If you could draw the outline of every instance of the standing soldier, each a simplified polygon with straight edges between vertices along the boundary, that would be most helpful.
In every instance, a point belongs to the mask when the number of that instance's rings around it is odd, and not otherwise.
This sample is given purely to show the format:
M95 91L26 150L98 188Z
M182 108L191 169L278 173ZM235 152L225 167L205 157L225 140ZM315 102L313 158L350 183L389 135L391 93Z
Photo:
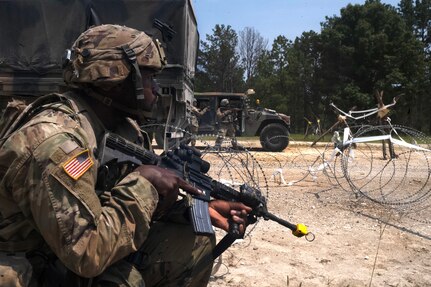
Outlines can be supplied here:
M199 119L207 112L208 108L209 107L206 107L201 110L197 107L197 101L198 100L194 99L193 104L191 108L191 126L190 131L192 135L191 136L191 146L195 146L196 142L196 139L199 128Z
M89 29L78 37L68 55L63 77L72 90L63 94L53 94L37 99L0 140L0 286L206 286L213 266L211 253L215 243L214 236L196 235L187 217L188 196L178 198L179 188L191 194L201 194L198 190L170 171L156 166L141 165L128 174L117 175L115 186L108 191L97 182L104 167L98 165L103 148L102 139L107 132L114 133L137 144L146 146L137 121L143 118L143 110L150 110L157 98L152 79L166 64L162 48L145 33L119 25L101 25ZM228 220L240 224L241 232L245 231L245 218L250 209L242 204L216 200L209 203L209 212L214 225L228 231Z
M231 144L235 150L241 146L237 143L236 136L237 115L238 109L229 107L229 99L223 99L220 101L220 105L216 112L217 119L218 123L218 132L215 144L215 149L220 150L224 138L227 137L231 138Z

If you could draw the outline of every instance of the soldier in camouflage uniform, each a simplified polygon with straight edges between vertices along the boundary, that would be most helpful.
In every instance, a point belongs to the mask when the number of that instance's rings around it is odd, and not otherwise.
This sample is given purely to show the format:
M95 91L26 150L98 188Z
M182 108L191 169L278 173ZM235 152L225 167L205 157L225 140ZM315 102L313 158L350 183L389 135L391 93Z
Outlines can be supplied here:
M207 112L208 108L208 107L203 108L202 110L197 107L197 102L194 98L193 103L193 104L191 108L191 124L190 131L192 135L191 142L190 141L191 146L195 146L196 142L196 139L199 128L199 119Z
M178 199L179 188L194 195L201 192L169 171L155 166L141 166L118 181L112 190L97 190L100 145L102 137L107 131L116 133L138 144L145 145L145 139L136 121L142 118L142 110L150 110L156 98L151 78L166 64L161 47L143 32L117 25L100 25L92 28L81 34L74 44L64 74L65 81L71 86L71 91L58 95L50 95L38 106L31 109L21 121L0 140L0 286L135 286L206 286L212 267L211 252L215 243L214 236L197 236L186 217L187 201ZM213 225L228 230L228 219L240 224L241 232L245 231L245 218L250 208L241 204L222 201L211 201L209 211Z
M221 149L221 145L225 137L230 137L232 146L236 149L241 146L237 143L236 136L236 129L237 115L238 109L230 108L228 99L222 99L220 102L220 107L217 109L216 114L219 127L218 128L218 132L215 144L215 148L219 150Z

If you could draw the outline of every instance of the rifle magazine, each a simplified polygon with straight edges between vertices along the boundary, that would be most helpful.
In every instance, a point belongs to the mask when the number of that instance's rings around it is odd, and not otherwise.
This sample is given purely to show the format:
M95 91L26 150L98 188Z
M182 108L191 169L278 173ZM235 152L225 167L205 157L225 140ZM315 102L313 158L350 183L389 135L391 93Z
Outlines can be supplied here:
M208 207L208 202L206 201L195 198L193 198L192 203L190 209L190 216L195 234L214 234L214 230L211 223Z

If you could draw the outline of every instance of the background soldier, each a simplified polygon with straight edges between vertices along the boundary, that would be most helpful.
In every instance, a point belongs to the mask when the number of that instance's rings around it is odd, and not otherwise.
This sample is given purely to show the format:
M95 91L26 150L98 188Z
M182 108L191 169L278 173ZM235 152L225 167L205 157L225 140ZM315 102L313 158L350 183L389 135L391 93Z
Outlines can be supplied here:
M231 138L231 144L235 150L241 146L237 143L236 136L237 112L241 109L233 108L229 108L229 99L221 99L219 107L216 112L218 124L218 132L217 137L215 143L215 149L220 150L224 138L227 137Z
M213 266L211 254L215 241L214 236L197 236L185 216L188 196L178 201L179 188L194 195L201 192L166 169L146 165L140 166L130 173L119 175L112 190L103 190L98 182L99 155L103 147L101 140L107 131L115 133L137 144L146 145L137 121L143 118L143 110L150 111L156 100L152 76L163 68L165 60L160 46L144 33L127 27L115 25L102 25L91 28L79 36L72 47L71 56L65 67L64 78L72 90L61 95L51 95L38 99L30 110L12 132L7 133L0 142L0 286L77 286L206 286ZM245 218L250 209L242 204L213 200L209 205L211 220L215 226L228 230L228 219L240 224L241 232L245 231ZM72 275L66 281L65 273Z
M209 107L206 107L201 110L197 107L197 101L198 100L194 99L193 104L191 108L191 117L192 115L191 122L191 126L190 131L192 135L191 142L190 142L192 146L195 146L196 142L197 135L199 128L199 119L207 112L208 108Z

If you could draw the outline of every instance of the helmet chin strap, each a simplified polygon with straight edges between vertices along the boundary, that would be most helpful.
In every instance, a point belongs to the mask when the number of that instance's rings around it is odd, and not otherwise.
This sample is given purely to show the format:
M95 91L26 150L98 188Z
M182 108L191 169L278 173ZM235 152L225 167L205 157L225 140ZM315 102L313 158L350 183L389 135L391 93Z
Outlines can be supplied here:
M138 104L138 108L142 108L142 102L145 98L144 94L144 90L142 82L142 78L139 67L137 61L135 52L129 47L130 46L126 44L121 47L123 50L128 59L131 66L132 81L134 85L135 89L135 93Z

